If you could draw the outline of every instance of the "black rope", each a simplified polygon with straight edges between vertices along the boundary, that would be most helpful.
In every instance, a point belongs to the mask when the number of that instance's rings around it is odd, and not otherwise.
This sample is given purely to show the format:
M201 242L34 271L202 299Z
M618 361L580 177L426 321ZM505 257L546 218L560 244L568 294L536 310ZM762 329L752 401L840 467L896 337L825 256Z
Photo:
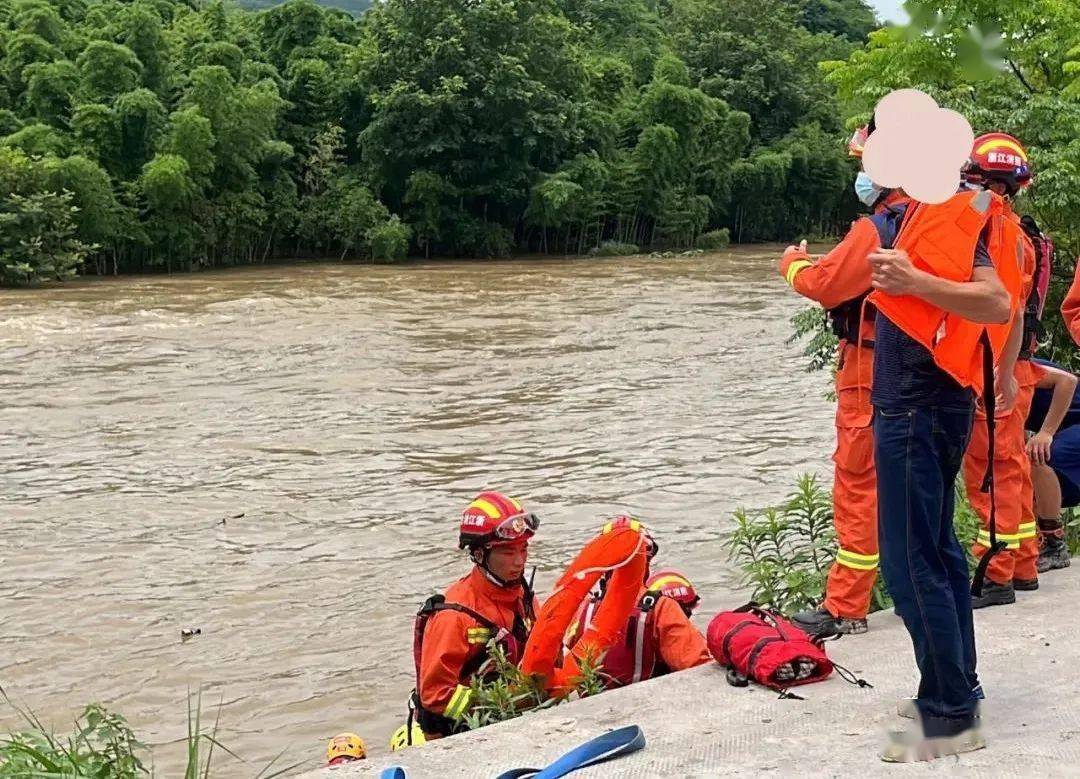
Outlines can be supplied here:
M996 430L996 398L994 374L993 351L985 328L980 338L983 355L983 392L982 397L988 435L987 454L988 461L980 491L990 495L989 527L990 545L980 560L972 578L971 593L973 597L981 597L988 566L993 557L1005 549L1008 544L997 541L996 526L996 499L994 479L995 438Z

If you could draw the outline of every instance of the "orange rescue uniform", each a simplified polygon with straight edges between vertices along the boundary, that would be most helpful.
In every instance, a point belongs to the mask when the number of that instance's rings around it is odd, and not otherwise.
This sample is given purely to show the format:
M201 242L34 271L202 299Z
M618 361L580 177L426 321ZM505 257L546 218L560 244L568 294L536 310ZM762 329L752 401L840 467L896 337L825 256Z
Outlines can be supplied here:
M1036 384L1046 372L1028 359L1017 359L1014 374L1019 390L1013 407L996 413L994 476L996 503L995 517L997 538L1007 544L1006 549L991 559L986 576L997 584L1007 584L1015 579L1032 580L1037 578L1038 543L1033 505L1033 489L1030 460L1026 450L1025 422L1031 407ZM980 559L990 547L989 523L990 495L980 490L987 465L988 436L985 411L978 408L963 465L964 481L969 502L980 518L981 527L971 552ZM1023 278L1022 301L1026 301L1032 289L1036 260L1034 246L1021 228L1019 219L1006 201L1004 218L1014 229L1011 241L1020 236L1023 243L1022 274ZM1005 251L1012 253L1012 247L1004 247ZM1022 349L1027 349L1030 344L1022 344ZM993 257L996 266L1000 258Z
M417 692L425 709L458 722L469 710L471 703L470 679L486 650L492 631L465 613L443 609L432 616L424 632ZM501 587L490 580L479 567L474 567L470 574L450 586L445 594L446 602L459 604L475 611L512 635L517 620L519 634L523 625L526 635L531 626L531 615L536 614L537 604L534 596L531 611L525 612L523 586ZM510 644L508 655L512 662L518 662L524 649L524 635ZM440 734L424 732L427 738L438 738Z
M1080 260L1078 260L1076 271L1073 282L1061 306L1061 312L1065 323L1074 341L1080 345Z
M642 616L642 607L635 608L622 639L606 653L602 661L602 672L608 679L607 687L612 688L644 680L670 672L681 671L710 662L711 658L705 639L677 601L667 596L658 595L654 604L644 615L645 625L641 635L643 646L637 647L638 634L637 625ZM564 640L564 645L571 650L584 631L597 602L591 599L582 604ZM637 596L639 605L649 590L643 586ZM641 668L643 662L649 666Z
M839 547L836 560L829 571L824 607L832 616L850 619L864 619L868 612L879 561L877 530L877 499L873 452L871 392L872 380L874 322L869 316L861 325L857 340L853 334L841 341L836 383L837 407L836 417L837 443L834 455L833 511ZM852 301L855 307L871 289L871 267L866 257L880 247L880 238L874 223L867 217L855 222L840 244L815 263L803 251L786 252L780 263L780 273L797 292L830 310ZM894 192L889 195L882 208L903 205L909 199Z

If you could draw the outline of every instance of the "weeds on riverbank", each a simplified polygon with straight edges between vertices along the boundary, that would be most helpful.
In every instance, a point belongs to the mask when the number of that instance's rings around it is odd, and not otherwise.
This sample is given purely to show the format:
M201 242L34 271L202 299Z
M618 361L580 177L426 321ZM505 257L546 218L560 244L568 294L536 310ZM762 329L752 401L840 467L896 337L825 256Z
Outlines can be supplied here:
M730 559L737 563L743 574L741 585L752 587L752 598L755 602L772 607L784 613L790 613L815 606L821 599L828 571L836 551L831 494L819 484L816 476L805 474L800 476L794 491L779 505L757 510L738 509L734 515L736 525L725 541Z
M489 646L489 658L484 669L473 678L471 685L472 696L470 712L464 716L464 722L470 730L519 717L529 712L551 708L567 698L547 698L541 677L526 675L514 664L509 661L502 647L493 642ZM587 657L580 661L580 674L574 685L574 694L578 697L586 697L600 693L605 689L606 679L602 671L602 663L591 657Z
M815 607L823 601L828 572L836 553L831 492L819 484L816 476L805 474L799 477L796 487L780 505L756 510L738 509L734 515L736 525L724 541L731 558L743 573L741 585L752 588L752 600L787 614ZM970 552L980 526L980 520L968 501L958 480L954 524L958 538L968 557L970 569L974 570L976 561ZM875 582L870 611L875 611L891 607L892 603L880 575ZM1080 546L1080 523L1070 522L1070 545Z
M0 687L0 695L26 725L26 729L0 736L0 776L4 779L133 779L158 776L153 767L150 748L138 740L124 717L108 710L99 703L88 704L75 720L73 733L59 737L29 709L17 706ZM188 698L185 779L206 779L210 777L215 747L244 762L217 739L220 716L220 705L211 730L205 733L202 723L201 689L194 696L189 692ZM253 779L273 779L302 765L298 763L270 772L285 750L255 775ZM145 766L149 759L151 768Z

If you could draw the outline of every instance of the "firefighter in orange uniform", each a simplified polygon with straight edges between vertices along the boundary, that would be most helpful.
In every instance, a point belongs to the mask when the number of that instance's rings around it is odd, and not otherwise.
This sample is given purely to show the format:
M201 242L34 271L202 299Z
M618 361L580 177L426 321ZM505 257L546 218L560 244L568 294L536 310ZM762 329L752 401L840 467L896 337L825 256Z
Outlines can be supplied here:
M608 690L708 663L711 659L705 639L689 618L701 600L690 581L684 575L672 570L665 570L648 576L640 589L638 602L627 623L625 638L610 648L601 659L602 671ZM571 649L586 629L592 616L604 597L603 586L601 592L584 603L564 640L567 649ZM651 534L645 532L650 562L656 553L657 545ZM641 523L629 517L619 516L612 523Z
M1073 282L1061 306L1061 312L1065 323L1074 341L1080 345L1080 260L1078 260Z
M411 698L409 721L392 736L391 748L398 748L425 740L447 736L465 729L463 719L471 707L470 681L488 658L490 640L503 648L511 664L519 662L535 618L536 600L524 575L528 554L528 543L540 524L535 514L524 511L519 500L488 490L477 495L465 510L460 521L459 548L467 550L474 566L468 575L451 585L444 596L435 596L426 601L417 616L414 632L414 657L417 681Z
M857 220L840 244L815 263L805 252L805 244L786 249L778 270L796 292L821 304L828 312L832 327L840 340L840 359L836 376L837 411L836 416L837 443L834 458L833 508L839 549L828 576L825 601L819 609L795 614L793 621L812 635L859 634L867 631L866 617L878 568L877 507L870 400L871 396L875 310L863 302L871 289L871 269L866 257L881 246L880 228L887 221L897 221L908 198L901 193L876 187L863 172L856 181L856 195L875 215ZM849 145L852 155L861 157L862 145L874 128L872 124L856 133Z
M1030 460L1026 452L1025 425L1036 386L1044 371L1029 360L1037 343L1038 288L1036 248L1011 205L1011 199L1030 183L1031 175L1027 154L1017 139L1004 133L987 133L975 139L972 154L964 174L969 185L991 190L1004 198L1003 236L999 242L992 237L988 248L997 266L999 251L1003 261L1013 261L1022 254L1023 305L1012 329L1019 353L1013 373L1016 387L1015 402L996 413L994 468L996 536L1007 547L989 561L982 594L972 598L973 609L1015 603L1015 591L1038 589L1037 559L1039 555ZM978 409L963 467L967 498L981 519L981 528L972 550L978 560L989 548L990 495L980 489L987 469L988 435L984 411Z

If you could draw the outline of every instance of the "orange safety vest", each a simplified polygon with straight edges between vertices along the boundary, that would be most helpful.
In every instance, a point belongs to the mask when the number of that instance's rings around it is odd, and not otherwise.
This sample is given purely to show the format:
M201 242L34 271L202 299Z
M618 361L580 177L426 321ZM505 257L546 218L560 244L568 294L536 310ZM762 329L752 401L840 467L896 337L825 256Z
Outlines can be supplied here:
M982 395L988 433L988 465L981 490L990 494L990 548L980 561L972 580L972 594L981 595L986 570L991 558L1006 547L996 536L996 505L993 476L995 425L993 369L1004 351L1019 306L1024 284L1025 247L1022 229L1004 216L1004 200L991 191L962 191L943 203L932 205L914 203L910 206L894 248L906 250L915 267L939 277L954 281L969 281L972 275L975 250L984 230L988 230L987 249L995 269L1010 298L1010 317L1006 323L994 325L973 322L947 312L920 298L906 295L894 296L876 289L867 300L905 333L930 351L937 365L963 387L970 387Z
M891 295L876 289L868 300L905 333L929 350L938 366L961 385L982 392L984 388L983 354L979 346L984 337L990 346L994 364L999 360L1007 342L1023 286L1023 248L1021 232L1003 217L1003 200L994 193L984 190L960 192L942 204L930 205L912 202L894 248L905 250L916 268L951 281L968 281L972 274L975 249L984 230L989 229L987 247L995 268L1010 297L1012 315L1007 323L995 325L975 323L945 311L920 298L908 295Z

